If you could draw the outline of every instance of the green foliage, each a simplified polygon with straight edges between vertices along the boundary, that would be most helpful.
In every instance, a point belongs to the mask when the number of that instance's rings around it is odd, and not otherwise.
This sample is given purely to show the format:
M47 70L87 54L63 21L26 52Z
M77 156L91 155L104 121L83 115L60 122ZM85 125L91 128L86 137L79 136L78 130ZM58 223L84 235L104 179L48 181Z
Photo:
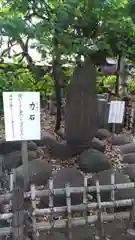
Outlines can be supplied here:
M78 54L86 56L95 54L97 59L99 55L103 58L109 55L117 57L117 56L121 51L128 56L129 48L129 37L134 43L135 35L135 27L132 22L130 16L129 18L128 4L127 0L108 0L110 1L102 0L93 1L75 0L64 0L66 1L56 0L43 1L23 0L6 0L2 3L3 9L0 13L1 18L0 27L0 32L4 35L8 36L17 41L22 35L31 38L35 38L38 42L36 47L44 57L48 51L50 55L55 55L57 50L61 55L68 56L74 55L76 59ZM3 12L5 11L6 13L4 18ZM57 43L57 49L56 46L56 41Z
M10 90L11 85L8 74L4 74L6 73L4 71L0 71L0 96L3 91L7 91Z
M44 80L40 81L37 81L34 75L26 68L21 67L21 68L13 70L11 73L11 71L7 71L7 72L3 70L0 71L0 90L1 94L3 91L39 91L43 100L47 100L49 95L52 91L54 83L53 85L53 83L52 78L47 75L44 76Z
M105 92L106 89L113 90L115 85L116 80L116 76L114 75L110 76L101 76L97 77L97 91L98 93L102 93Z
M22 50L21 54L25 57L31 71L22 71L22 67L13 74L8 75L8 82L10 82L11 86L5 86L18 90L30 90L32 91L39 90L44 98L48 97L54 86L54 82L52 76L48 74L44 75L44 80L37 82L34 73L34 65L28 51L28 42L31 38L36 40L32 47L39 51L45 60L47 55L51 56L52 60L56 59L60 66L63 58L67 64L70 58L75 62L77 61L78 57L83 56L84 57L91 56L92 60L94 64L100 64L108 56L118 57L119 54L126 56L130 59L135 61L135 27L129 15L128 2L127 0L98 0L94 1L76 0L53 0L45 1L41 0L37 1L29 0L1 0L0 19L0 31L1 35L9 37L11 43L17 42L20 46ZM116 76L111 76L109 77L99 77L97 81L98 91L103 90L103 87L109 88L113 88ZM69 78L72 74L73 70L72 67L69 71L65 70L64 74Z
M128 92L132 94L135 94L135 81L131 81L128 85Z

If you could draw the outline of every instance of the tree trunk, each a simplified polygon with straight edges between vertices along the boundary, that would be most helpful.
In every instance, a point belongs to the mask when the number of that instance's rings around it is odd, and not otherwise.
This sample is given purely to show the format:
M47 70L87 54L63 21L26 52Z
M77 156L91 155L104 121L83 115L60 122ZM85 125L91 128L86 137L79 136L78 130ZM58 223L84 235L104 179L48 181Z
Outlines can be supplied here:
M61 73L60 56L59 52L59 48L58 43L56 38L54 38L54 51L53 68L53 75L55 87L56 97L56 105L57 109L56 118L55 133L56 132L60 129L61 123L61 87L60 83Z
M128 95L127 88L128 73L128 71L126 65L127 65L125 57L121 57L120 66L120 70L119 74L120 78L120 81L121 91L122 89L121 93L121 97L124 97Z
M116 77L115 90L115 94L118 98L119 94L119 74L120 68L121 58L121 54L119 54L118 59L118 63L117 68Z

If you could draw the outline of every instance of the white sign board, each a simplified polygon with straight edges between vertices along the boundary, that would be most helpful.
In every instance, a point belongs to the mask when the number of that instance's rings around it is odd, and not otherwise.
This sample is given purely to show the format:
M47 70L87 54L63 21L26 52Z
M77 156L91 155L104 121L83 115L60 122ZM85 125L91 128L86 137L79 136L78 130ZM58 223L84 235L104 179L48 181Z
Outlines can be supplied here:
M6 141L13 141L36 140L40 140L40 133L41 135L40 128L40 93L36 92L5 92L3 93L4 113L5 129L5 133Z
M122 123L124 115L125 106L125 102L123 101L111 101L110 104L109 115L108 119L108 123Z

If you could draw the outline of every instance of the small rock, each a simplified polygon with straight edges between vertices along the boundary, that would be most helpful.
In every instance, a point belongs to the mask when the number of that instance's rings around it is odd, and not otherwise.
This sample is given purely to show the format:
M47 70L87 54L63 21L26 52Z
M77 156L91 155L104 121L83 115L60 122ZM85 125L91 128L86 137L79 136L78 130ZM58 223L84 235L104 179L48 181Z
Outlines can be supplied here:
M124 173L128 175L131 180L131 181L135 182L135 164L129 164L128 166L124 168Z
M123 156L122 163L135 164L135 153L130 153L126 154Z
M60 128L57 132L57 135L63 139L64 141L65 139L65 132L64 128Z
M37 149L37 145L34 141L30 141L29 143L28 141L28 150L33 151L35 151Z
M37 154L37 158L44 157L45 155L44 151L42 150L44 149L38 148L36 152Z
M114 135L109 139L107 140L111 143L113 144L111 145L118 145L118 146L132 143L133 141L132 136L131 135L127 136L127 135L122 134L120 135Z
M10 153L14 151L14 152L16 151L20 151L21 149L21 143L20 141L6 142L2 140L0 142L0 154L5 154ZM29 141L28 144L28 150L32 151L35 150L36 150L37 146L35 142L31 141Z
M65 234L59 232L55 232L49 235L48 234L44 232L40 232L39 234L39 238L37 239L42 240L68 240L68 239Z
M68 160L68 159L73 157L76 156L84 151L85 146L77 146L73 144L71 145L67 144L66 141L64 141L58 142L58 141L54 144L50 145L50 147L48 149L52 157L59 158L57 159L64 160Z
M99 172L104 170L109 169L112 167L111 163L107 157L106 155L101 152L94 149L90 149L86 151L81 154L76 161L79 166L79 167L82 171L86 173L91 173L89 172L94 173Z
M55 136L47 132L42 132L41 137L41 139L39 140L35 140L35 144L36 142L37 146L42 146L40 147L44 146L48 147L48 148L52 145L56 144L57 140L56 140Z
M105 147L106 147L104 142L99 140L98 138L94 138L92 142L92 148L97 150L103 152L105 151Z
M19 151L15 151L17 152L14 152L3 155L3 165L5 169L9 171L10 170L14 168L16 168L22 164L22 159L21 152ZM33 160L37 158L37 152L35 151L28 151L28 159L29 161Z
M122 154L135 153L135 142L133 142L128 144L122 145L118 148L120 148L120 151Z
M101 128L100 130L99 128L95 136L95 137L101 140L104 140L110 136L111 134L108 130L104 129Z

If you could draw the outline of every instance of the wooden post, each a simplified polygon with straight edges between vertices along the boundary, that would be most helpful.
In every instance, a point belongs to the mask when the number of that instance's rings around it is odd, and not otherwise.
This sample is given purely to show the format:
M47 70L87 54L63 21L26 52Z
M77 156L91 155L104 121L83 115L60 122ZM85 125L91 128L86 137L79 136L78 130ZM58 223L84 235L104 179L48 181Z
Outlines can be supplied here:
M68 235L68 240L72 240L72 219L71 204L71 199L70 186L68 182L65 186L66 194L66 198L67 212L67 221Z
M2 170L3 166L3 157L1 155L0 160L0 188L2 188L3 184L3 168Z
M100 239L103 240L104 238L104 228L102 216L101 200L100 191L100 187L98 179L96 182L96 186L97 200L98 207L97 218L98 223L99 227Z
M24 188L29 182L29 177L28 162L28 150L27 141L22 141L21 153L22 155L22 160L24 167Z
M53 235L54 231L54 194L53 189L54 191L54 185L53 180L51 177L49 180L49 195L48 193L49 199L49 208L50 212L49 216L49 220L51 227L49 235Z
M36 207L36 198L35 194L36 188L35 190L35 185L31 185L31 194L32 206L33 210L32 217L32 229L33 231L32 232L33 240L36 240L37 238L36 223L36 217L35 213Z
M88 176L84 176L84 185L83 200L83 204L85 205L84 216L86 224L88 224Z
M26 239L24 235L24 192L23 188L20 188L16 186L16 181L15 179L14 185L12 201L12 213L13 211L12 226L13 230L12 231L12 236L13 240L24 240Z
M115 173L113 173L115 172L111 173L111 183L113 187L115 183ZM113 188L111 191L111 201L114 202L115 200L115 191ZM112 213L114 213L114 207L112 207L111 210Z
M15 175L15 169L12 169L10 175L10 191L12 194L14 189ZM10 200L10 207L12 207L12 200Z

